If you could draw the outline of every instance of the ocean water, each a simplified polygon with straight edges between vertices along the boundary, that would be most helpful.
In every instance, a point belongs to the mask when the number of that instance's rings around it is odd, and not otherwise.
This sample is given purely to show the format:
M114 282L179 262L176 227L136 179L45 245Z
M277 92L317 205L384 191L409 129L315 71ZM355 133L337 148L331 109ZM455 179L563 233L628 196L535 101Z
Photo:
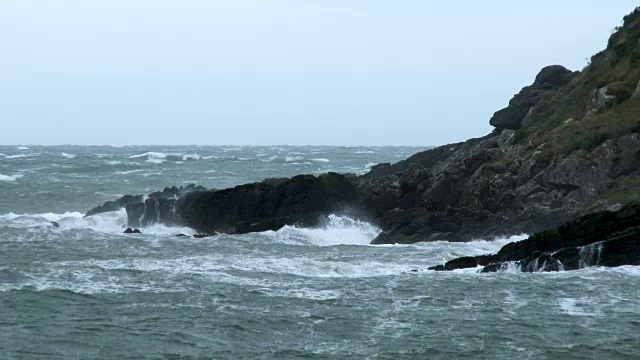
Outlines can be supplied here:
M561 273L521 273L512 269L492 274L477 274L474 269L445 273L426 271L427 267L461 256L494 252L509 241L522 238L456 243L438 242L396 246L368 246L380 230L374 225L334 214L318 229L286 227L278 231L199 239L175 237L178 233L192 234L190 229L155 226L143 229L140 235L122 235L127 215L122 211L82 219L84 211L125 194L141 194L168 186L195 183L212 188L222 188L269 177L330 171L364 173L373 163L398 161L422 149L406 147L80 147L0 146L0 358L5 359L190 359L263 358L288 359L306 358L335 359L345 358L416 359L439 358L640 359L640 268L630 266L611 269L596 267ZM50 225L51 220L60 223L59 229Z

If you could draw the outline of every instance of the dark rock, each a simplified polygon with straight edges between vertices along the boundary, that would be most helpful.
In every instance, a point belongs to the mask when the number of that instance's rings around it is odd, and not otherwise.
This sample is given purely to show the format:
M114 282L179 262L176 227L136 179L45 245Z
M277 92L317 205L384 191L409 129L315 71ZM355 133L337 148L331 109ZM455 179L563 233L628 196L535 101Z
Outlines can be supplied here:
M524 119L537 104L544 93L557 90L560 87L568 83L572 78L573 72L559 65L552 65L542 69L537 76L533 84L524 88L510 100L509 106L496 112L490 120L490 124L495 127L499 131L506 129L516 130L521 127Z
M317 177L310 175L300 175L274 186L264 183L257 183L241 185L234 188L216 191L196 191L181 197L177 204L176 209L183 224L203 233L225 232L230 233L243 233L255 231L276 230L287 224L301 224L309 226L318 223L319 219L333 213L343 213L359 203L360 194L354 183L342 175L335 173L328 173Z
M507 244L495 255L487 255L483 257L465 257L452 260L443 265L431 269L451 270L465 268L471 268L482 265L478 259L482 258L485 263L489 262L481 272L492 272L505 268L507 263L516 261L524 272L545 272L552 271L573 270L589 266L605 266L640 265L640 200L623 206L618 212L606 211L590 214L575 220L530 236L528 239Z
M560 65L552 65L544 68L539 72L535 79L535 84L542 85L546 83L551 84L556 86L560 86L566 83L566 76L573 72Z
M180 233L181 234L174 235L177 237L189 237L188 235Z
M196 238L205 238L210 237L213 235L205 234L194 234L193 237Z
M146 208L145 203L134 203L130 204L127 204L125 208L127 213L128 223L129 226L136 227L141 226L143 217L145 213Z
M142 201L143 197L142 195L134 196L130 195L126 195L115 201L108 201L103 204L92 209L87 212L84 217L88 217L94 215L106 212L117 211L129 204L137 203Z
M274 187L282 184L286 182L290 178L266 178L261 182L264 184L269 185Z
M51 224L54 228L59 228L60 226L60 224L58 222L52 221Z
M132 228L128 228L122 232L128 234L133 233L133 229Z

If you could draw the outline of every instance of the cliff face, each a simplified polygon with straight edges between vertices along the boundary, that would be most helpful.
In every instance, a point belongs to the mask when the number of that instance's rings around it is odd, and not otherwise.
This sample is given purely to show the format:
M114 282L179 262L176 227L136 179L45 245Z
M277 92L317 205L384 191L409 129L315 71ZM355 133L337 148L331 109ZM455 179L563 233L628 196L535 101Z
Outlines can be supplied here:
M449 240L458 241L540 231L586 213L605 209L640 197L640 49L640 8L624 18L624 25L613 34L606 49L593 57L590 65L580 72L573 72L557 65L546 67L537 75L532 85L525 87L511 100L506 108L498 111L490 121L497 129L487 136L426 151L394 165L381 165L359 179L359 186L370 194L368 204L374 209L384 231L373 243L407 243L432 240Z
M216 231L236 233L277 229L287 224L313 225L322 216L347 210L379 225L384 230L372 243L407 243L438 240L460 241L537 232L585 214L618 206L640 197L640 7L624 18L624 24L611 36L607 48L593 57L589 66L577 73L556 64L543 68L532 83L513 97L506 108L497 111L490 121L496 130L486 136L421 152L395 164L380 164L361 177L334 174L297 176L291 179L277 179L215 191L194 191L175 199L141 202L141 197L122 199L95 211L111 211L126 205L131 226L156 221L190 226L199 231L211 233Z

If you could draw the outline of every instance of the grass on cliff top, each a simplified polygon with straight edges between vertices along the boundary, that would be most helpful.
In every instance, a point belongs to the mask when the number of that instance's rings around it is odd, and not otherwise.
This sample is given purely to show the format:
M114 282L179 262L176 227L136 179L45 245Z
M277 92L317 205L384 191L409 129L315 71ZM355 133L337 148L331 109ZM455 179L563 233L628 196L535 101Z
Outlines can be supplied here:
M640 132L640 95L629 100L607 112L584 120L578 120L549 129L537 127L519 130L516 134L519 138L514 141L519 142L528 141L535 147L542 145L540 156L545 159L550 160L558 156L564 156L581 149L591 151L607 140L614 139L636 132Z
M530 125L517 131L512 140L512 144L529 144L537 147L544 143L544 148L540 153L546 158L551 159L557 155L565 155L579 149L592 150L603 142L639 130L640 116L640 98L629 99L617 107L584 121L588 101L595 90L604 86L613 85L630 93L634 91L640 77L640 12L634 12L624 18L624 23L610 38L606 49L593 56L589 65L571 81L556 91L550 91L543 94L532 112ZM576 120L570 124L565 123L571 118Z

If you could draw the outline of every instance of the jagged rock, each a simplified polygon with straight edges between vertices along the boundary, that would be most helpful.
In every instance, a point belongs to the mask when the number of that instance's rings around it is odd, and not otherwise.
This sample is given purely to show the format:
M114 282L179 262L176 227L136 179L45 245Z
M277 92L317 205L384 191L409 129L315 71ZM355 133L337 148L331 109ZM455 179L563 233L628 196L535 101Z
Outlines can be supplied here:
M194 184L190 184L183 187L167 187L161 191L151 192L146 198L142 195L125 195L119 199L114 201L108 201L103 204L92 209L87 212L84 217L88 217L97 214L106 212L117 211L128 206L137 206L134 204L140 204L144 203L150 199L156 200L163 206L162 210L166 212L166 200L170 201L175 200L182 196L194 191L203 191L207 188ZM139 226L143 214L140 215L134 223L139 225L131 225L134 226ZM152 218L152 214L148 214L147 219ZM153 209L158 206L153 205ZM167 220L171 217L167 215ZM152 211L152 207L148 208Z
M476 267L483 264L482 272L492 272L505 268L507 263L515 263L523 272L541 272L579 269L588 266L607 266L640 265L640 200L623 206L618 212L606 211L594 213L535 234L524 240L507 244L496 254L473 257L465 257L452 260L443 265L431 267L430 269L441 271Z
M571 71L559 65L552 65L544 68L539 72L533 84L524 88L510 100L509 106L496 112L490 120L490 124L495 127L499 132L505 129L518 130L522 125L524 120L536 105L544 93L552 90L556 90L561 86L569 82L576 75Z
M360 194L354 183L341 174L329 173L317 177L310 175L298 175L276 186L260 183L241 185L234 188L216 191L199 191L190 193L180 198L177 204L177 212L183 224L203 233L225 232L230 233L244 233L257 231L276 230L288 224L314 225L323 217L336 212L344 212L353 207L359 207Z
M54 228L59 228L60 226L60 224L58 222L52 221L51 224Z
M126 206L130 204L141 202L143 199L143 195L135 195L137 196L130 195L126 195L115 201L108 201L103 204L92 209L87 212L84 217L88 217L94 215L107 212L117 211Z

